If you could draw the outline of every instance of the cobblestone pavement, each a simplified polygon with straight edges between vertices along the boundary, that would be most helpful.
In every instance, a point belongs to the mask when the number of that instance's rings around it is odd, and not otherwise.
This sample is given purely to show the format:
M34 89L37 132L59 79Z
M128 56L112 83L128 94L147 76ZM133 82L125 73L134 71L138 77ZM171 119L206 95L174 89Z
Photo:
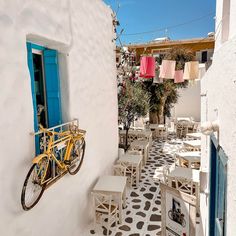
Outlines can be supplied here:
M127 188L127 206L124 210L123 217L123 223L124 224L112 227L109 235L114 236L153 236L160 235L161 227L161 199L160 194L159 183L153 179L155 169L159 167L173 164L174 162L173 154L181 147L181 143L169 137L167 141L155 140L154 141L149 153L149 158L146 165L142 168L141 180L138 187ZM104 228L99 231L95 233L94 230L90 230L90 235L106 235L106 229Z

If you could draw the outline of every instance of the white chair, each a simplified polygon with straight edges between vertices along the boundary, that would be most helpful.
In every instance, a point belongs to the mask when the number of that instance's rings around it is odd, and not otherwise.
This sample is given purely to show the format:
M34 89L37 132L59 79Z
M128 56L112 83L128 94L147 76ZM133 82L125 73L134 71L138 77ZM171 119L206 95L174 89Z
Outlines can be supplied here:
M179 178L175 178L174 182L175 184L171 187L175 187L178 190L191 195L196 196L196 187L192 180L189 180L185 178L183 178L177 177Z
M177 138L183 139L181 138L186 138L186 134L188 133L188 130L190 122L185 120L181 120L177 122L176 129Z
M118 151L118 157L119 157L125 154L125 150L123 148L119 148Z
M126 176L129 183L131 187L132 187L135 182L136 178L136 170L137 172L136 166L135 166L131 163L120 161L118 160L117 164L115 165L114 166L114 173L115 175Z
M92 195L93 197L94 217L94 229L95 229L97 224L99 223L107 229L107 235L109 235L110 228L113 223L115 223L117 226L118 219L119 221L118 212L118 204L113 201L112 196L113 195L109 195L98 193L94 193L93 191Z
M142 151L136 150L129 150L128 149L127 154L134 155L142 155Z
M113 171L115 176L126 176L126 166L119 162L118 162L114 165L113 166Z

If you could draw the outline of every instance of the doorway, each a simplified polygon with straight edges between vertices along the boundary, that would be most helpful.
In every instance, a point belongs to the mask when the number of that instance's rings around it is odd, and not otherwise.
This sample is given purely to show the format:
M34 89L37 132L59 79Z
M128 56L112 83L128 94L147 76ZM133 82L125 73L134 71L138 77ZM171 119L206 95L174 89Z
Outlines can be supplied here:
M36 101L37 112L37 116L38 126L39 124L46 128L48 128L47 106L47 105L45 89L45 80L43 64L43 52L40 50L33 49L32 52L33 58L34 78L34 82Z

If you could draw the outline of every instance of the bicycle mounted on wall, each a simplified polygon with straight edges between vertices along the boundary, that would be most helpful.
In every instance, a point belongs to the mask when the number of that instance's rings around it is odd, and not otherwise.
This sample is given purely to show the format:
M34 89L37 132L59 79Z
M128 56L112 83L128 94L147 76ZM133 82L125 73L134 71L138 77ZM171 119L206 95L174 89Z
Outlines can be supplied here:
M24 210L29 210L35 206L38 202L42 196L45 190L68 172L72 175L75 175L80 169L83 161L85 149L85 135L86 131L79 129L78 124L78 120L73 120L73 121L57 126L47 129L46 129L41 126L39 132L32 134L39 137L41 154L37 155L33 160L33 164L30 169L25 179L21 195L21 203Z

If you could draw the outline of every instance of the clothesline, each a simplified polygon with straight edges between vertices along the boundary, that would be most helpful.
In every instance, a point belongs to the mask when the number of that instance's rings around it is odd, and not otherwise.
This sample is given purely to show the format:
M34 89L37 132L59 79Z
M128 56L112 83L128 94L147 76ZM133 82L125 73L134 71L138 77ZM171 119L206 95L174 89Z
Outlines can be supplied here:
M172 60L163 60L161 65L156 65L155 58L150 56L145 56L140 58L140 64L139 77L148 79L150 78L154 78L154 82L159 83L163 83L163 79L173 79L175 83L182 83L186 80L194 80L199 79L199 75L202 77L205 71L205 66L199 66L199 62L197 61L193 61L185 62L184 69L185 70L176 70L176 61ZM199 72L201 69L201 73Z

